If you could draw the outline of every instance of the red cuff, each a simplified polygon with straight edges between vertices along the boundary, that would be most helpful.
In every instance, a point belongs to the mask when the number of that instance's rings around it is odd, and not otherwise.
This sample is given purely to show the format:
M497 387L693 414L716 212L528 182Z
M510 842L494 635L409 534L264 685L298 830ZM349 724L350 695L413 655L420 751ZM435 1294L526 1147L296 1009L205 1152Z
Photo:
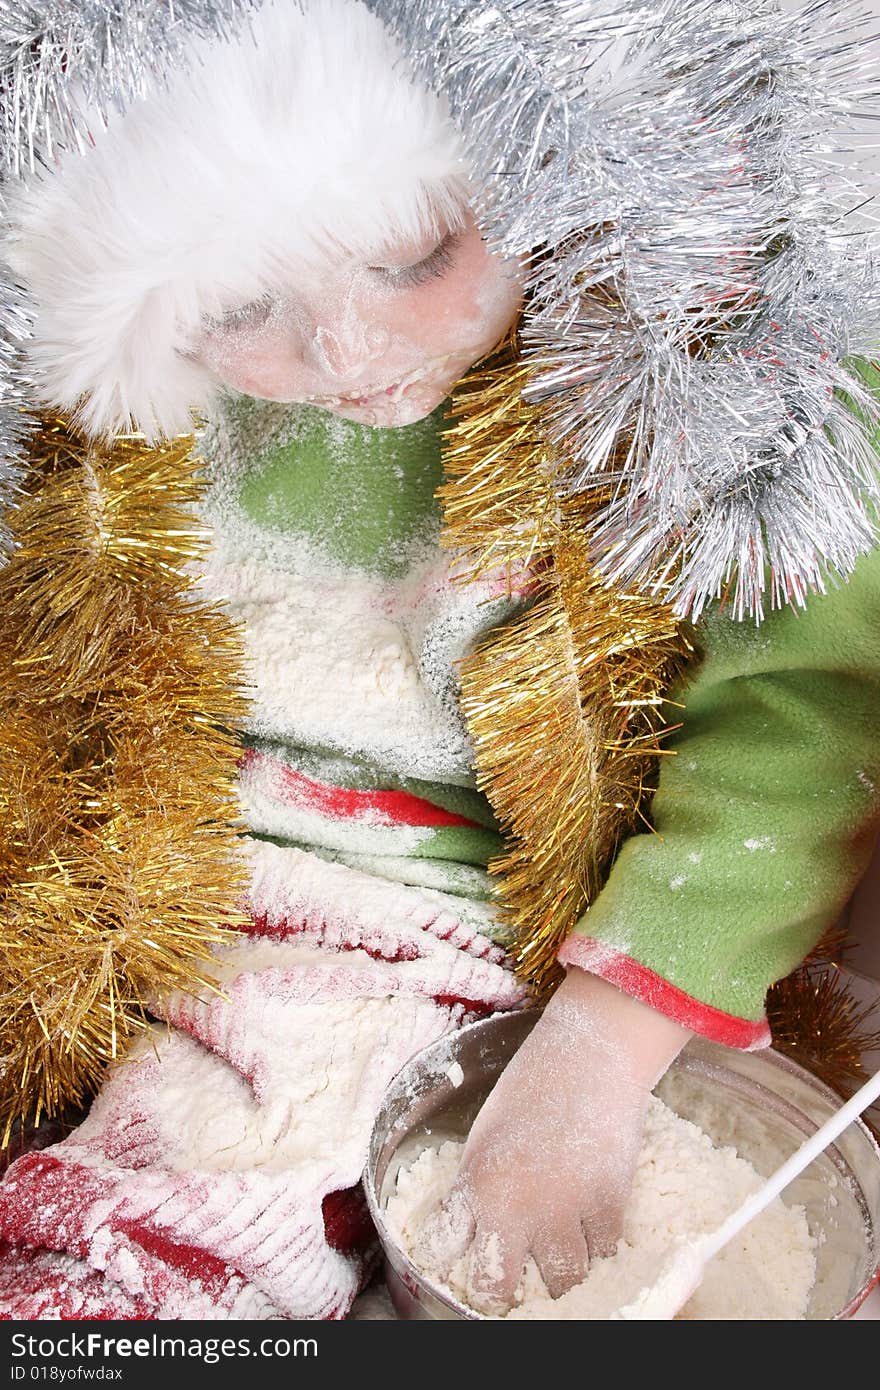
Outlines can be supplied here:
M693 1032L727 1046L749 1051L769 1046L773 1040L766 1018L757 1021L740 1018L699 1001L634 959L594 939L574 933L566 939L557 957L563 965L574 965L602 978Z

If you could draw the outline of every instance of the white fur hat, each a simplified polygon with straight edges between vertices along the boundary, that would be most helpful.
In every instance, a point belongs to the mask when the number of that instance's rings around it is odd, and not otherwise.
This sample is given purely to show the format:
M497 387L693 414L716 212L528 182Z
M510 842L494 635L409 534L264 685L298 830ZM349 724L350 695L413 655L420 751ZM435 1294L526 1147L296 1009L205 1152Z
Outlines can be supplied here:
M37 315L30 355L45 403L74 413L79 425L97 435L137 426L150 437L189 429L192 408L205 408L213 387L207 372L187 353L205 316L215 316L307 271L336 247L368 256L395 234L416 235L441 217L456 217L466 196L465 172L455 131L439 99L413 80L397 43L359 0L268 0L232 40L193 40L186 65L98 132L84 156L73 150L8 196L9 261L35 296Z

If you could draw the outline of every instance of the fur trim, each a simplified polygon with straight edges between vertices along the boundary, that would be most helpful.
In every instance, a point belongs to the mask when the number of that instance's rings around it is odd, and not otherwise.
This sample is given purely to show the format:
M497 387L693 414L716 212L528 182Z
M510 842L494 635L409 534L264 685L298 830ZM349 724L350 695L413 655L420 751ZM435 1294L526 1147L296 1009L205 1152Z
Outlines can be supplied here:
M187 354L204 318L225 312L318 264L332 245L360 254L376 252L391 235L419 233L442 218L459 218L467 190L457 136L439 99L412 80L396 42L359 0L269 0L232 42L193 40L187 65L99 132L85 156L72 152L9 198L10 261L29 286L39 306L30 353L45 402L73 413L81 427L96 435L137 426L151 438L191 428L191 409L204 409L214 388L207 372Z

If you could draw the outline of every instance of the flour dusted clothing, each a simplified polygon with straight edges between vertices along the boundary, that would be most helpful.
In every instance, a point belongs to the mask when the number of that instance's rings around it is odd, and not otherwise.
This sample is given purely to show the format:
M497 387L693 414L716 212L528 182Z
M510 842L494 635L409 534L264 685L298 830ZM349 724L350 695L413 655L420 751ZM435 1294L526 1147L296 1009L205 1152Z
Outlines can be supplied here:
M412 1054L472 1016L510 1007L522 993L501 961L500 950L412 888L383 893L383 885L341 865L318 865L312 856L266 846L255 865L255 910L267 912L225 957L219 970L226 997L174 998L166 1012L170 1030L159 1026L111 1071L86 1121L65 1141L17 1160L0 1186L0 1316L21 1319L325 1319L345 1317L377 1253L359 1184L371 1128L383 1091Z
M254 711L240 779L252 870L251 929L217 960L224 995L171 999L163 1025L112 1070L86 1122L63 1143L17 1160L0 1189L0 1313L18 1318L324 1318L345 1316L375 1251L357 1183L383 1087L413 1052L471 1016L517 1005L523 993L505 966L485 865L501 844L490 807L474 785L469 744L457 702L455 662L487 627L504 620L520 601L500 589L455 585L450 557L438 547L440 458L437 419L397 432L369 431L311 412L241 401L207 431L203 443L213 480L206 509L217 539L205 586L247 624ZM878 691L880 576L876 553L863 562L850 584L756 630L715 613L701 626L704 662L685 684L683 723L662 766L654 816L662 835L635 835L625 844L602 893L562 952L710 1036L747 1046L764 1041L763 992L804 954L850 891L867 854L880 774L873 723Z
M251 736L241 775L242 808L253 832L306 846L368 871L485 901L490 891L485 865L502 846L491 808L474 786L469 738L459 707L455 665L480 633L502 619L516 605L493 586L455 583L449 554L439 548L440 515L434 492L441 480L439 417L398 430L370 430L310 409L294 410L241 400L204 438L213 480L205 510L214 527L215 550L204 587L244 623L252 681Z
M322 414L242 401L206 437L215 482L209 509L219 538L208 587L246 621L256 684L253 746L241 775L245 810L253 828L380 874L462 895L462 910L475 914L489 893L484 866L501 845L488 802L474 790L470 750L457 702L455 661L518 606L499 586L455 584L453 557L438 547L441 514L432 492L441 479L437 417L401 431L371 431ZM849 583L809 600L805 611L785 607L758 626L729 618L722 603L706 616L696 632L703 659L670 694L669 723L682 723L668 743L651 815L655 826L626 840L605 888L562 949L563 960L590 968L691 1028L726 1044L749 1047L769 1042L763 1002L768 986L795 967L839 912L865 867L877 829L880 745L874 735L880 676L880 551L862 559ZM484 908L479 918L489 935L498 936Z

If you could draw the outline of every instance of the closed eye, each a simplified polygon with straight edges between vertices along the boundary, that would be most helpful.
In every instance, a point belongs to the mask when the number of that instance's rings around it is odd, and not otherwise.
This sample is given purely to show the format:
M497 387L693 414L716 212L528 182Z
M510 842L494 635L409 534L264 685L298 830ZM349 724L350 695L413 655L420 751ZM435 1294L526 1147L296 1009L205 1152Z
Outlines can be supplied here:
M408 266L367 266L369 271L385 280L396 288L408 288L423 284L435 278L442 278L450 268L454 258L453 254L459 239L459 234L449 231L432 251L421 260Z
M230 310L223 314L222 318L212 321L211 326L222 330L233 331L262 326L268 319L272 312L273 306L273 298L267 294L242 306Z

